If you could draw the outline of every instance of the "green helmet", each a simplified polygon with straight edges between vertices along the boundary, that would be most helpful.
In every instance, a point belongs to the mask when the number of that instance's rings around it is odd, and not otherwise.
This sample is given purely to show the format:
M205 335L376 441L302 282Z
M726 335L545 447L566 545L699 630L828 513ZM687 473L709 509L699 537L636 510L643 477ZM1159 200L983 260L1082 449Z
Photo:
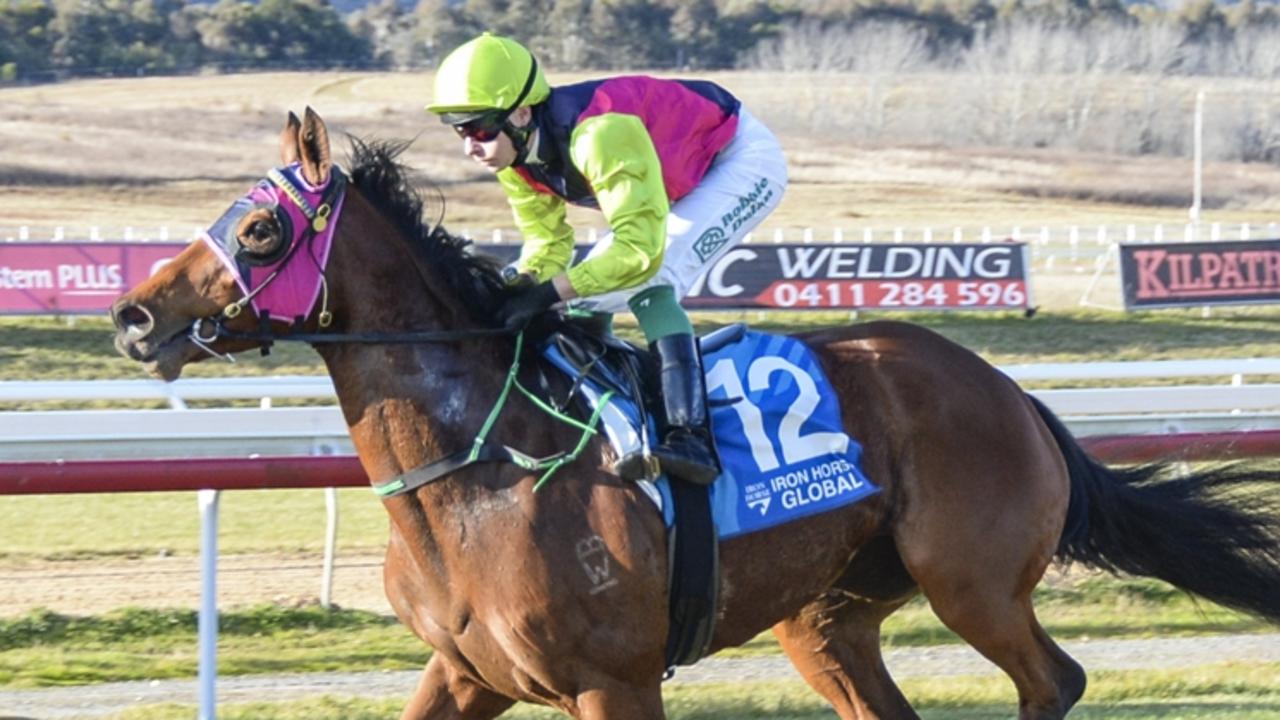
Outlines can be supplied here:
M537 104L550 96L550 86L530 51L514 40L485 33L453 50L442 62L435 77L433 101L425 107L430 112L443 115L446 122L455 123L495 110L509 112L521 106Z

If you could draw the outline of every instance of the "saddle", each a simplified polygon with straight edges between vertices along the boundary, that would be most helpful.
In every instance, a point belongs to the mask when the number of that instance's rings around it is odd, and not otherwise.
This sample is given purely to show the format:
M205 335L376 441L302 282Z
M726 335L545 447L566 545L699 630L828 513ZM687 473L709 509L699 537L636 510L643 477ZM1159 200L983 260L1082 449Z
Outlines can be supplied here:
M568 322L546 337L539 347L539 354L543 359L553 358L552 364L574 381L562 405L569 406L576 400L590 402L580 396L581 385L588 382L634 405L638 414L638 424L644 449L649 447L649 434L661 408L657 360L652 353L614 336L587 319L568 317ZM711 353L724 346L739 341L748 330L745 324L737 323L716 330L700 338L698 342L704 354ZM725 401L708 400L708 407L722 405ZM544 390L549 394L549 383L544 381ZM657 476L656 470L648 479L653 481Z

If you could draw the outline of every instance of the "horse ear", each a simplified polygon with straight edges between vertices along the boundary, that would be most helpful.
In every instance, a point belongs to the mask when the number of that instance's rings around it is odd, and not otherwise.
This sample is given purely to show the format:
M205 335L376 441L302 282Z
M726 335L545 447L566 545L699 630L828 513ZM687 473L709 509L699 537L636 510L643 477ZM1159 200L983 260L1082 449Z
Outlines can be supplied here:
M323 185L328 181L331 164L329 139L326 126L318 114L309 105L305 111L298 144L301 155L302 169L307 181L313 185Z
M294 112L290 111L280 137L280 149L282 166L287 166L299 161L300 157L299 144L299 135L301 127L301 122Z

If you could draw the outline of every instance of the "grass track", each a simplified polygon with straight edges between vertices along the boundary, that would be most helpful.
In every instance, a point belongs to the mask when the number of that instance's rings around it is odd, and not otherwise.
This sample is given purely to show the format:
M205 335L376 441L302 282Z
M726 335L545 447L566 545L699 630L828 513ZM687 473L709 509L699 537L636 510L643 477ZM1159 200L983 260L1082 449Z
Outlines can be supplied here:
M1168 310L1127 313L1089 310L1047 311L1028 319L1011 312L969 313L860 313L857 320L898 319L927 326L998 364L1043 361L1143 360L1185 358L1244 358L1280 355L1280 309L1262 306L1215 310L1208 318L1198 310ZM66 318L38 317L0 317L0 380L105 379L143 377L138 365L117 355L111 343L112 331L108 319L94 316ZM184 376L195 377L288 374L324 374L318 356L307 348L279 343L267 359L246 352L235 365L206 361L189 366ZM693 318L700 332L743 319L761 330L796 332L851 323L849 312L697 313ZM621 316L617 326L621 335L638 340L634 324Z
M16 618L0 619L0 687L43 687L132 680L193 678L196 671L196 613L192 610L126 609L91 617L73 617L37 610ZM391 617L357 610L326 612L316 607L290 608L268 605L224 612L220 617L219 660L222 675L240 675L288 672L411 670L421 667L429 650ZM1274 629L1256 620L1190 598L1160 582L1084 575L1060 577L1036 590L1036 611L1048 631L1058 640L1176 636L1269 631ZM885 623L883 643L886 648L922 647L960 642L932 614L924 600L915 599ZM717 657L736 658L777 655L780 649L767 632L740 647L722 650Z
M1265 720L1280 716L1280 664L1254 666L1216 665L1181 671L1132 671L1094 674L1084 700L1073 712L1071 718L1139 720ZM804 684L792 682L724 685L673 686L663 692L668 716L674 720L815 720L833 717L829 708ZM925 720L985 720L1011 717L1015 702L1010 682L1000 677L907 680L900 685ZM219 716L228 720L370 720L396 716L402 700L370 700L346 698L321 698L288 703L221 706ZM192 717L191 707L167 706L135 709L113 716L113 720L165 720ZM503 715L504 720L542 720L564 716L543 708L520 705Z

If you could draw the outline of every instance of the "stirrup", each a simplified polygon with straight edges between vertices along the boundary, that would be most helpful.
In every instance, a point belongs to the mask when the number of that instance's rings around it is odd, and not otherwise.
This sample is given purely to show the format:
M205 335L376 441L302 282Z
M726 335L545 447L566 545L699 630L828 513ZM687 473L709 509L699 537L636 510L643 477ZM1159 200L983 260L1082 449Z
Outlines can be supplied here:
M655 455L646 453L642 450L636 450L620 458L614 463L612 470L616 475L625 480L632 481L639 481L643 480L654 481L662 474L659 460Z
M664 461L662 457L657 457L658 465L670 476L697 485L710 485L721 475L721 469L716 465L689 459L679 455L672 455Z
M670 430L662 443L652 449L661 469L668 474L697 485L707 485L713 483L722 471L712 445L705 436L709 433L698 428L678 427Z

